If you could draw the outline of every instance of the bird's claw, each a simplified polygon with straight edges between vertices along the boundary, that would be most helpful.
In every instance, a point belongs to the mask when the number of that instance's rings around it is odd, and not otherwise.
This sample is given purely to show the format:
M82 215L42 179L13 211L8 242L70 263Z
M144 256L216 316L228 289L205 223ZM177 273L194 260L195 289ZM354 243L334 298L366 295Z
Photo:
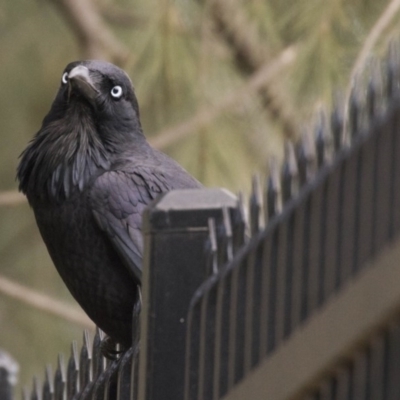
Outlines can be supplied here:
M125 349L121 349L119 344L112 339L111 337L107 336L102 340L102 341L100 345L101 351L103 356L108 359L113 361L118 359L121 354L125 352Z

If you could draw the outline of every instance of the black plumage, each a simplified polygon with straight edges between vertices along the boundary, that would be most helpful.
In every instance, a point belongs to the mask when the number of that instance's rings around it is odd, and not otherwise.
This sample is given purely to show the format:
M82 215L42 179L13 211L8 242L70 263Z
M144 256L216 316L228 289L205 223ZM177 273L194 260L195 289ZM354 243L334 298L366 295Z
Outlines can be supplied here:
M25 193L33 209L39 229L56 268L72 294L93 321L113 339L127 347L132 343L132 312L134 304L138 302L138 287L141 277L143 246L141 232L142 213L146 206L161 193L177 188L197 188L202 186L173 160L150 146L143 135L139 117L139 108L130 79L121 69L109 63L98 61L81 61L68 64L63 74L60 88L49 112L43 121L42 127L22 154L17 173L20 190Z

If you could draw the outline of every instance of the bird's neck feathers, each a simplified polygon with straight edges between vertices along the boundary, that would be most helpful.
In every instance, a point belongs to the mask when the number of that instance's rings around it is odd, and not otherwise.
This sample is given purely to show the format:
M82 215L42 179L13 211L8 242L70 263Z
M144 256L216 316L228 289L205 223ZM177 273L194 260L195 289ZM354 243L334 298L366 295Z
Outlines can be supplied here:
M74 113L67 113L64 118L52 121L45 121L41 129L24 152L22 153L17 175L20 183L19 188L30 198L40 198L50 201L60 201L67 198L78 191L82 191L93 178L103 171L109 169L110 163L106 149L97 134L92 120L85 114L78 115Z

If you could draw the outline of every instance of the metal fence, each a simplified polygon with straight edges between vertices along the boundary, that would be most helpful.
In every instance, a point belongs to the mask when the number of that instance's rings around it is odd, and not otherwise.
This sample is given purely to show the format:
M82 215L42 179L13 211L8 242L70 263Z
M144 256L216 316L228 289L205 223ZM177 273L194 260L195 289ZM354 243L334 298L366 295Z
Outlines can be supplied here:
M25 400L97 399L184 400L216 400L228 396L234 386L243 381L263 362L277 352L303 326L349 283L358 279L362 271L397 237L400 227L400 88L398 52L393 47L382 75L374 74L366 88L353 91L349 106L348 134L343 134L343 119L339 106L329 118L321 114L314 130L303 136L298 145L287 144L282 169L272 162L265 186L255 176L247 214L242 195L237 198L222 190L177 191L166 194L147 210L144 217L145 246L140 346L131 349L118 360L106 363L100 352L100 332L96 334L92 348L86 333L80 355L74 342L66 373L60 356L55 376L48 367L44 384L35 383L31 393L26 392ZM400 337L398 320L393 320L358 351L350 354L302 398L317 399L399 399L400 384L399 344Z
M252 240L233 257L226 255L228 262L219 263L218 272L201 286L191 301L188 316L189 324L187 332L187 360L185 378L185 400L220 399L262 360L267 357L350 280L356 279L357 274L399 233L400 191L400 104L398 96L397 64L393 65L389 59L386 91L381 85L381 76L373 76L365 92L366 102L362 104L359 93L354 91L350 104L349 138L340 135L342 125L337 113L333 113L332 127L336 130L336 152L331 163L327 140L330 135L322 129L318 132L316 152L305 139L298 152L298 170L296 166L293 147L288 146L282 181L282 196L286 204L282 213L271 219L265 230L259 230L259 216L263 207L258 183L254 184L250 210L250 223L253 234ZM279 208L279 177L271 175L264 198L268 217L273 216ZM231 239L225 229L225 241ZM297 195L299 180L302 187Z

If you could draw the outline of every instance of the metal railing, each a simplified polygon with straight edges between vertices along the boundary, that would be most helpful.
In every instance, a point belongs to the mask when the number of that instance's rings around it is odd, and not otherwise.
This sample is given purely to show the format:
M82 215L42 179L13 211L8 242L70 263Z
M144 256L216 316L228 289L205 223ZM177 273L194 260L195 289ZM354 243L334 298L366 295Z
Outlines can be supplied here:
M387 90L384 94L374 77L367 90L367 100L365 105L359 103L358 94L353 92L350 105L350 142L336 140L336 146L341 145L330 164L326 162L328 153L324 139L330 135L321 131L317 145L321 157L314 157L315 152L303 145L299 154L297 170L294 149L289 146L283 171L282 188L283 200L287 202L282 213L272 219L265 230L259 230L259 217L263 208L261 191L255 179L250 210L253 239L233 257L226 254L227 262L218 263L218 272L204 283L197 291L191 302L188 315L187 346L187 361L185 377L185 400L219 399L223 397L259 363L287 340L296 329L360 272L369 262L397 236L400 226L400 104L397 91L398 80L394 80L393 65L389 63ZM264 207L271 216L279 206L279 177L271 176L264 198L268 199ZM297 195L299 170L300 183L307 182ZM230 242L229 228L225 228L225 241ZM334 120L337 131L342 133L341 124Z

